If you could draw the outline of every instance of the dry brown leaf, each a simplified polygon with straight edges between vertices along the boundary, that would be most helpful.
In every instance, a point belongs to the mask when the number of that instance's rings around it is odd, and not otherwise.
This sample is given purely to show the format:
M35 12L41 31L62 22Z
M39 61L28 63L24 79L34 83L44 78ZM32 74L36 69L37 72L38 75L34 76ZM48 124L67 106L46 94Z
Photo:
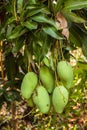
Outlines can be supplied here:
M67 21L65 17L64 17L62 13L58 12L60 13L57 14L56 21L58 28L62 30L62 34L67 38L68 41L69 37L69 31Z

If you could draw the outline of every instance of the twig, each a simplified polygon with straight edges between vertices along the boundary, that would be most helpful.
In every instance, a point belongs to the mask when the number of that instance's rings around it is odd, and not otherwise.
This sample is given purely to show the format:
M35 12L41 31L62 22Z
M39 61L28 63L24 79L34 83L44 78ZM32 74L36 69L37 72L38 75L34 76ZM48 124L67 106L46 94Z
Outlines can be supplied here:
M17 12L16 7L17 1L15 0L13 0L14 12L14 14L16 22L18 21Z
M0 60L1 72L2 80L4 84L4 75L3 62L3 57L2 59L3 55L2 49L1 48L0 55ZM4 42L0 41L0 45L2 48L3 43Z
M16 101L13 101L12 104L12 123L13 127L12 125L13 129L14 130L18 130L18 124L16 116L17 116L16 103Z

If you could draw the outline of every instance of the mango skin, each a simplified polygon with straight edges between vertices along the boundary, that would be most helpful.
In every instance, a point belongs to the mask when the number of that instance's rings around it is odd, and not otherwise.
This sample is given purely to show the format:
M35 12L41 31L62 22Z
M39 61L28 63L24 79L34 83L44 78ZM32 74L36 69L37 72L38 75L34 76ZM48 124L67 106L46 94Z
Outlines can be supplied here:
M60 61L59 63L58 61L57 70L58 75L66 88L68 89L72 87L73 79L73 71L72 67L69 62L64 61Z
M46 88L43 87L43 86L39 86L35 89L37 90L33 93L33 101L35 105L36 103L37 108L44 114L48 113L50 109L50 98L48 93L46 89Z
M21 93L24 98L29 99L31 96L33 92L37 85L38 81L37 75L33 72L29 72L24 76L21 86Z
M52 93L53 90L55 85L55 81L53 73L50 68L46 66L42 66L40 69L40 74L39 72L40 76L40 80L41 80L43 85L47 90L49 93Z
M54 110L58 113L62 113L64 109L68 102L68 100L69 94L67 89L63 86L58 86L57 88L56 86L53 92L52 99Z
M29 107L34 107L34 105L32 97L28 99L27 98L27 103Z

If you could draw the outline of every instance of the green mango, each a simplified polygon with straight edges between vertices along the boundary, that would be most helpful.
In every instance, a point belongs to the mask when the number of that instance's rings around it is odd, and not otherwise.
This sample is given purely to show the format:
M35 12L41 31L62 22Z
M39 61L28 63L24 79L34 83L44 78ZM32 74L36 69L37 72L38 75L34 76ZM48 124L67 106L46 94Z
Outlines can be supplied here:
M50 109L50 98L48 93L46 89L47 88L45 88L42 86L38 86L36 89L36 91L34 91L33 96L33 101L36 105L39 110L44 114L48 113Z
M33 72L29 72L24 76L21 86L21 93L24 98L29 99L31 96L38 83L38 79L36 74Z
M55 81L54 76L52 71L49 67L45 66L42 66L40 69L40 79L42 83L49 93L52 93L53 90L55 85Z
M32 98L28 98L30 99L27 99L27 103L29 107L34 107L34 103Z
M59 63L58 61L57 70L58 75L66 88L68 89L72 87L73 79L73 71L72 67L69 62L64 61L60 61Z
M53 92L52 99L54 110L58 113L62 113L64 109L68 102L68 100L69 94L67 89L63 86L58 86L57 88L56 86Z
M70 80L68 81L64 82L66 81L62 81L64 86L68 89L72 88L73 86L73 79L72 81Z

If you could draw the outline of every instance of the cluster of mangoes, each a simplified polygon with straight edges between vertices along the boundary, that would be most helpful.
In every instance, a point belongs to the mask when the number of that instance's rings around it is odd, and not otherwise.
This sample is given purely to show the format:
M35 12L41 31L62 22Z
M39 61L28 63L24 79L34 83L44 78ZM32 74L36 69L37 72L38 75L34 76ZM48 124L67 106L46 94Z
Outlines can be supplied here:
M33 72L29 72L24 76L21 87L21 92L23 97L27 99L29 105L30 105L32 108L35 104L39 110L44 114L48 113L49 112L51 107L53 106L54 110L58 113L62 113L64 109L68 102L69 97L69 93L68 89L72 87L73 77L73 73L72 66L66 61L59 61L57 65L57 76L59 77L63 84L61 85L56 85L55 81L55 72L53 72L50 68L45 65L40 68L39 73L39 79L38 81L38 76Z

